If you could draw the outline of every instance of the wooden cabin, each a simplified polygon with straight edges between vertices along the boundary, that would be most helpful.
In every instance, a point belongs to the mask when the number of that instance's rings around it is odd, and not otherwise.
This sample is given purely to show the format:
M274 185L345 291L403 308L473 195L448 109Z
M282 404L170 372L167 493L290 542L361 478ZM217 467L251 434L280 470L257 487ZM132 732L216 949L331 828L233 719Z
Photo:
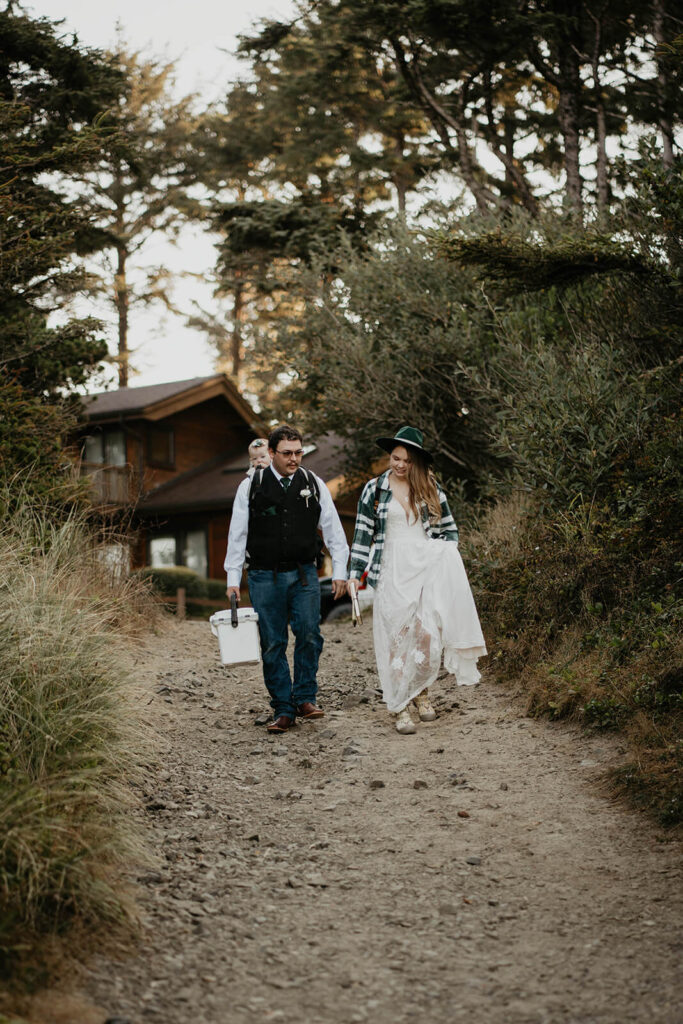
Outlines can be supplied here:
M247 446L255 437L268 435L268 427L225 374L142 387L128 387L88 396L84 399L85 424L79 439L81 473L90 479L95 498L106 508L131 511L135 538L131 551L115 553L129 568L185 566L208 578L222 579L230 515L235 494L248 468ZM351 537L356 503L342 500L341 440L328 435L316 443L305 444L304 465L329 483L347 533Z

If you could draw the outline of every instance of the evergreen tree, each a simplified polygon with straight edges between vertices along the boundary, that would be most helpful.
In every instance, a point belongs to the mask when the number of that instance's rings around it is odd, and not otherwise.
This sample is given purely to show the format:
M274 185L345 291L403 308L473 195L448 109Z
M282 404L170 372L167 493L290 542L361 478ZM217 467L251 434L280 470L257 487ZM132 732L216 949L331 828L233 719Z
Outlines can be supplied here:
M130 284L131 264L141 263L140 256L147 241L155 233L173 240L187 216L198 214L199 205L191 200L188 189L198 180L194 142L201 118L195 111L192 96L175 101L172 95L174 64L142 59L138 53L128 53L122 47L111 58L124 75L126 87L108 118L115 128L95 167L78 176L81 208L101 232L102 252L95 291L105 295L116 313L118 344L117 360L119 385L126 386L129 380L130 310L134 304L169 303L170 275L166 267L147 267L141 284Z
M228 94L225 113L212 121L213 137L208 143L208 181L222 201L215 220L224 237L219 260L220 291L233 306L232 328L225 341L234 374L239 372L245 343L253 347L253 333L262 327L270 334L277 319L292 312L292 267L306 263L321 246L335 247L342 231L360 241L381 213L395 206L404 215L408 196L440 163L423 141L424 117L411 103L403 82L392 67L314 17L306 14L277 41L277 29L241 41L240 52L252 62L250 79L236 83Z
M63 326L47 326L48 313L63 308L69 297L84 288L85 277L76 258L97 249L101 240L69 183L96 161L112 130L106 127L106 110L116 101L124 82L109 57L61 40L54 25L43 19L34 20L9 8L0 13L0 138L0 369L3 375L38 395L57 395L62 389L82 383L107 352L96 321L72 319Z

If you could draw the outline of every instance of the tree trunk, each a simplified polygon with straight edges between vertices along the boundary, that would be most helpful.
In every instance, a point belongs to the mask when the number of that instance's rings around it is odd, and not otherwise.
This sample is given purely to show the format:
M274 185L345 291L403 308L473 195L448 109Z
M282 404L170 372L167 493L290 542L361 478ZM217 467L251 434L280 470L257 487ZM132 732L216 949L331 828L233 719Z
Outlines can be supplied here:
M449 134L449 127L455 134L459 167L466 185L474 197L477 207L483 213L487 213L496 196L486 187L480 184L475 173L474 163L467 138L466 129L462 115L462 94L459 98L460 110L457 117L453 117L438 101L425 85L414 56L410 64L407 59L405 49L397 38L392 38L391 43L395 54L397 67L412 94L428 117L447 150L452 152L453 148Z
M561 4L557 1L558 12L562 16L550 58L543 55L535 43L530 47L529 57L539 73L558 92L558 118L564 145L564 162L566 177L566 205L581 215L583 210L582 181L580 170L580 140L579 121L581 109L582 84L580 74L580 60L581 46L580 23L581 5L579 0L564 0Z
M490 73L485 73L483 77L484 91L485 98L484 103L488 126L488 130L485 134L485 138L493 153L501 162L505 168L506 182L510 182L518 198L527 210L534 216L538 216L538 203L533 195L526 179L515 160L513 151L514 139L514 134L510 131L503 146L501 146L495 121L493 106L493 90ZM510 122L508 117L508 127L511 128Z
M581 87L578 56L569 45L561 57L561 81L558 108L558 115L564 143L564 159L566 178L566 203L579 214L583 212L582 179L580 169L580 137L579 124Z
M473 196L480 212L485 213L489 211L490 204L476 178L472 156L466 132L464 121L459 111L458 119L452 119L456 126L455 130L460 169L466 184Z
M129 298L126 275L127 249L120 243L117 247L117 271L115 277L115 300L118 317L118 377L119 387L127 387L129 374L128 324Z
M609 204L608 164L606 150L606 116L599 68L602 28L602 20L605 10L604 4L596 17L590 10L588 13L594 23L595 28L594 45L592 57L592 73L595 95L596 111L596 146L597 152L596 167L597 204L599 212L607 212Z
M510 161L514 161L514 122L509 110L506 109L503 117L504 145L505 151ZM512 192L514 183L510 168L505 164L505 179L508 189Z
M658 103L659 125L662 137L662 158L665 166L672 167L674 162L674 154L673 141L674 137L672 119L670 115L669 93L670 89L665 68L661 60L657 60L657 97ZM653 34L658 47L665 41L664 21L666 13L665 0L654 0L653 7Z
M231 340L231 352L232 374L236 382L241 368L242 326L242 322L244 303L244 285L241 281L237 280L234 287L233 328Z
M406 210L407 186L402 171L402 165L404 158L404 138L400 136L395 139L395 144L394 149L399 162L397 170L392 176L392 182L396 190L399 216L402 220L405 220Z

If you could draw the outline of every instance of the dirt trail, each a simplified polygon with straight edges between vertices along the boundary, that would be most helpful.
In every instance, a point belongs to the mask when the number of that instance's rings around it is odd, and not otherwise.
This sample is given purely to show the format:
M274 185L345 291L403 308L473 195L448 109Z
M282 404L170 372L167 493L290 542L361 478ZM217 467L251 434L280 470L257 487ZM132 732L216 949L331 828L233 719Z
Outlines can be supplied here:
M145 818L160 865L140 878L148 931L137 958L92 961L82 979L82 992L101 1009L89 1019L121 1018L134 1024L237 1024L265 1020L317 1024L469 1021L478 1024L680 1022L680 874L679 849L643 819L610 802L595 783L619 751L613 742L524 719L519 699L490 683L459 691L448 676L434 690L440 718L407 737L397 735L377 695L370 623L355 632L344 621L327 625L320 677L325 720L300 725L282 739L272 738L253 720L268 707L258 670L227 670L218 664L217 645L205 623L172 624L148 644L142 666L151 701L148 709L159 738L159 767L145 794Z

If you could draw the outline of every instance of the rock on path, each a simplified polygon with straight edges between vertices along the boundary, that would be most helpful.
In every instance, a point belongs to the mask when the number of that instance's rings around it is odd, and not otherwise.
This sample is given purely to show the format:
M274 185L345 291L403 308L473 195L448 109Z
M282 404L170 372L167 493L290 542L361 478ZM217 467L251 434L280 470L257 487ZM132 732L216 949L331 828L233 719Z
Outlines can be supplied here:
M626 1022L679 1022L680 995L680 874L677 847L646 820L609 801L596 782L619 752L614 742L523 718L519 698L492 684L459 690L448 676L435 687L440 717L411 736L397 735L377 695L370 625L356 631L346 622L328 624L320 674L324 720L302 724L278 740L253 723L267 705L259 671L220 667L215 642L205 622L173 623L148 643L144 666L160 764L146 786L144 815L157 864L138 878L147 928L140 949L119 961L96 956L83 971L82 991L97 1009L92 1021L120 1018L134 1024L241 1024L260 1020L312 1024L424 1022L428 1024L622 1024Z

